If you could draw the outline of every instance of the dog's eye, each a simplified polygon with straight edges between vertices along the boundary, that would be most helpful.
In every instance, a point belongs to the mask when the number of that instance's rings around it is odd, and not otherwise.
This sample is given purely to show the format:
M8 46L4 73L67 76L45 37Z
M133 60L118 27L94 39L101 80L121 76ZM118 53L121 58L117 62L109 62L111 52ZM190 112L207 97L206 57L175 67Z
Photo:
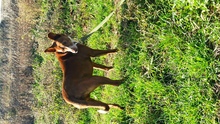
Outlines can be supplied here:
M63 43L61 44L64 44L65 46L66 42L65 40L61 42Z

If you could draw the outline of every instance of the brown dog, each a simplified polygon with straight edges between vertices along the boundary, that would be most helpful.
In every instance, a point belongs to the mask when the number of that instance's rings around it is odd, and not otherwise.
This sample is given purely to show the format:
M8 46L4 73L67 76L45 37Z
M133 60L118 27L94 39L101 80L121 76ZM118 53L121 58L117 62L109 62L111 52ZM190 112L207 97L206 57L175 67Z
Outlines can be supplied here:
M55 52L56 56L58 59L63 72L62 95L64 99L68 104L72 104L75 107L79 109L90 108L97 108L102 109L98 111L101 113L105 113L109 111L110 107L121 109L123 108L118 105L119 104L107 104L90 98L90 93L99 86L101 85L108 84L116 86L118 86L121 84L122 80L112 80L108 78L99 76L94 76L92 75L93 71L93 67L102 68L100 69L108 70L112 68L113 67L109 67L95 63L92 62L90 57L95 57L107 54L108 53L112 53L117 52L117 49L103 50L98 50L92 49L86 46L76 42L66 35L60 34L49 33L48 36L50 39L54 40L52 46L46 49L45 52Z

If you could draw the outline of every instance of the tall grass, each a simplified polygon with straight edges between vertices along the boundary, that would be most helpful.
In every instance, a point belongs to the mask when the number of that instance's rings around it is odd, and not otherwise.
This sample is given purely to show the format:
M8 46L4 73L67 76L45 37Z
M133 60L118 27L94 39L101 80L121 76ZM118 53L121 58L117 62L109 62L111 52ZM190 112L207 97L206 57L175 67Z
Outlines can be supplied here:
M219 73L219 59L217 51L220 39L219 37L220 17L220 6L219 2L213 1L199 1L195 0L189 1L171 1L167 0L153 1L138 0L134 1L127 0L116 12L113 16L101 29L96 32L84 43L93 48L101 49L114 48L118 47L119 53L92 59L98 63L103 63L109 65L114 65L114 70L107 73L97 70L94 71L94 75L104 75L114 79L125 79L124 84L119 87L105 86L99 88L91 94L92 97L109 103L117 103L125 107L125 111L112 109L107 115L99 115L95 109L77 110L63 101L61 94L61 72L55 56L44 54L43 51L47 46L46 32L51 31L69 34L77 40L88 33L100 23L108 14L112 12L117 5L116 1L99 1L83 0L79 2L69 0L60 2L51 0L42 2L42 12L39 25L36 29L42 35L36 36L39 40L39 49L36 55L35 72L36 85L35 96L38 100L36 108L36 122L41 123L45 122L60 123L141 123L213 123L219 123L220 119L218 114L219 108L219 95L214 88L215 84L219 84L217 73ZM38 28L45 25L50 25L49 28Z

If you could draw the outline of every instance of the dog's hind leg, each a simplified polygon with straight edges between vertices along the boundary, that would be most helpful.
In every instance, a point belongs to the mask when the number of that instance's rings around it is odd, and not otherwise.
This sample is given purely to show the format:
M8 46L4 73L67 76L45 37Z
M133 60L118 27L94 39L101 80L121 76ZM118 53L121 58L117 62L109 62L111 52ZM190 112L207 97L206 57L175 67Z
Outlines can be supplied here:
M99 109L98 112L102 114L104 114L108 113L110 108L109 105L100 101L95 100L91 98L90 97L87 101L89 107L90 106L92 108L98 108Z

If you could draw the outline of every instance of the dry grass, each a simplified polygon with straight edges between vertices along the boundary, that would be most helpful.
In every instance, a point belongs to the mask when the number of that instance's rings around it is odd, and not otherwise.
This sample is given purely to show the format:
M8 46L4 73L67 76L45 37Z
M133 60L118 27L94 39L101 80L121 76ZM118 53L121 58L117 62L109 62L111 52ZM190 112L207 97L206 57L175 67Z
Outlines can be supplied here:
M32 85L33 81L32 74L33 69L32 68L32 54L33 38L31 33L31 29L32 29L35 22L36 7L33 6L34 1L29 0L29 1L22 0L18 1L9 1L3 0L3 7L4 12L3 16L3 20L1 24L1 29L0 33L1 35L0 50L3 54L0 55L0 69L1 73L0 78L0 107L1 110L0 115L0 123L8 124L13 123L19 123L28 124L33 123L33 116L31 108L34 104L33 103L34 100L32 94Z

